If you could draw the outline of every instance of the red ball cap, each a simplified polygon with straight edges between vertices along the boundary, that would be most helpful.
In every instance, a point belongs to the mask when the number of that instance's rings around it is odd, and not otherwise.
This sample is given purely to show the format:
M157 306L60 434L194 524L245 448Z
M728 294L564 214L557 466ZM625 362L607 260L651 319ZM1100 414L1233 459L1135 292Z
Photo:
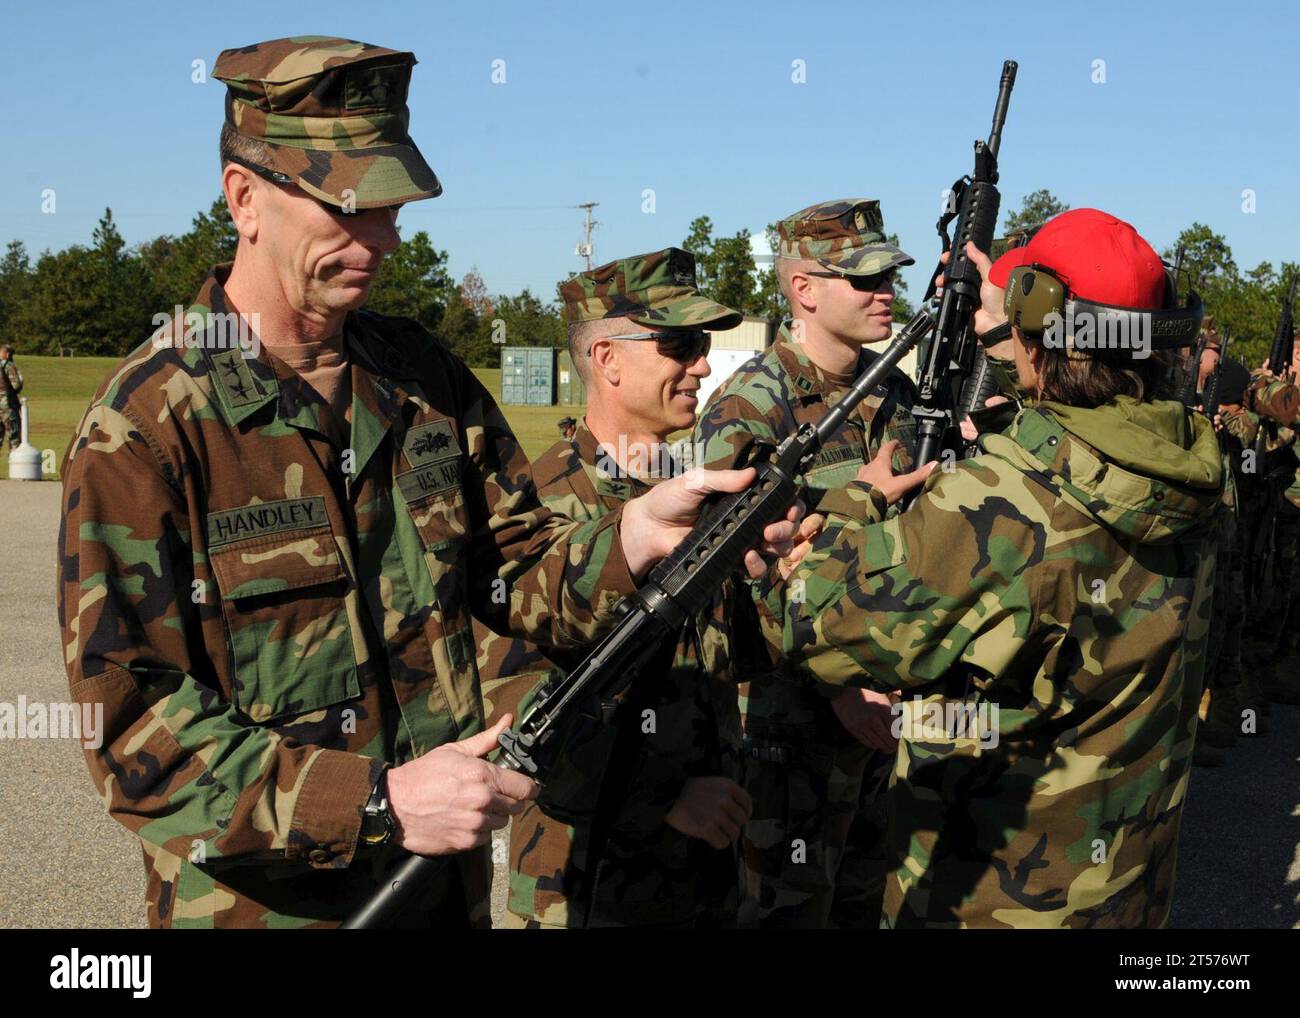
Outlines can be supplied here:
M1051 270L1065 283L1069 296L1097 303L1126 308L1155 309L1163 306L1166 284L1164 265L1154 249L1130 224L1096 209L1084 208L1065 212L1046 222L1027 245L1007 252L993 264L989 277L997 286L1005 288L1012 269L1022 265L1037 264Z

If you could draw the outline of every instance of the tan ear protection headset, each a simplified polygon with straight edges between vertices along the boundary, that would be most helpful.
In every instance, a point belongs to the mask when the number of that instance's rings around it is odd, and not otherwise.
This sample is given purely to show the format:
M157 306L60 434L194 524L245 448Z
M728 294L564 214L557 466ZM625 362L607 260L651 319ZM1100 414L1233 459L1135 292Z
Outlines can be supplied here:
M1130 325L1137 328L1139 316L1149 316L1151 321L1151 346L1155 349L1168 349L1195 345L1200 331L1204 308L1201 299L1193 290L1189 292L1187 306L1175 308L1176 293L1173 275L1166 265L1165 305L1159 309L1128 308L1097 303L1070 296L1067 283L1049 267L1035 263L1011 269L1005 293L1004 308L1011 325L1033 337L1040 338L1046 328L1048 315L1066 316L1068 303L1074 315L1090 315L1131 316Z

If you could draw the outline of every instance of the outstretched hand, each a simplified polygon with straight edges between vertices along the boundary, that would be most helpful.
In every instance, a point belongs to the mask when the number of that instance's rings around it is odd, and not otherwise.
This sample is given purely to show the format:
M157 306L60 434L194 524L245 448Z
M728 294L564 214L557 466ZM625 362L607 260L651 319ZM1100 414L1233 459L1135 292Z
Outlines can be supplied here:
M758 474L752 467L741 470L707 470L697 467L656 485L647 493L628 502L624 508L620 531L625 556L632 575L639 578L657 562L668 555L690 532L698 520L705 501L715 493L732 493L745 490ZM746 553L744 563L750 578L759 579L767 573L768 567L763 555L780 558L790 554L804 513L803 505L796 503L787 513L785 519L769 525L764 531L762 544Z

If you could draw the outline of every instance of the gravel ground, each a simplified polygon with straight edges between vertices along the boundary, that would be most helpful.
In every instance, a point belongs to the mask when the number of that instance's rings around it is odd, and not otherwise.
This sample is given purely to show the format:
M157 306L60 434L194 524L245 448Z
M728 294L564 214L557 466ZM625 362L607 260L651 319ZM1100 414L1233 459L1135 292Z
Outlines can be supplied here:
M127 927L144 925L143 868L136 840L108 817L89 780L79 745L72 741L0 739L0 927ZM1272 735L1239 742L1224 769L1194 771L1183 821L1173 926L1201 928L1300 927L1300 707L1274 707ZM53 591L60 491L58 483L0 481L0 614L6 633L0 640L0 701L63 702L67 697ZM497 879L493 912L499 917L503 900L502 880Z
M131 927L144 925L144 872L137 840L109 817L89 778L80 744L71 740L34 740L0 739L0 922L1 927ZM60 486L57 482L24 482L4 480L0 482L0 618L5 630L0 640L0 701L15 703L20 694L30 702L62 703L69 699L54 601L55 551L59 526Z

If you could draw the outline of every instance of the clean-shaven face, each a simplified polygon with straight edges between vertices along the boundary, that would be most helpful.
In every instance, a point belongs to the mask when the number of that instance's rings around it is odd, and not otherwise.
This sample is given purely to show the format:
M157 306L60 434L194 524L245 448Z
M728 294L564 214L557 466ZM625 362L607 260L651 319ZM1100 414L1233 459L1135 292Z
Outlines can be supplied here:
M710 375L710 367L703 352L686 363L665 355L657 342L645 341L611 340L620 362L620 383L612 390L618 409L627 426L665 437L675 431L694 426L696 418L700 380ZM625 319L618 329L619 334L647 333L655 331Z
M872 344L888 340L892 334L892 315L891 306L895 296L893 273L878 276L877 281L864 283L863 278L812 276L813 290L817 304L815 315L818 324L845 343Z
M255 244L265 246L266 262L277 275L286 298L296 310L328 316L363 306L384 257L401 245L396 225L398 206L347 213L322 204L294 185L281 185L259 180L256 199L260 225Z

